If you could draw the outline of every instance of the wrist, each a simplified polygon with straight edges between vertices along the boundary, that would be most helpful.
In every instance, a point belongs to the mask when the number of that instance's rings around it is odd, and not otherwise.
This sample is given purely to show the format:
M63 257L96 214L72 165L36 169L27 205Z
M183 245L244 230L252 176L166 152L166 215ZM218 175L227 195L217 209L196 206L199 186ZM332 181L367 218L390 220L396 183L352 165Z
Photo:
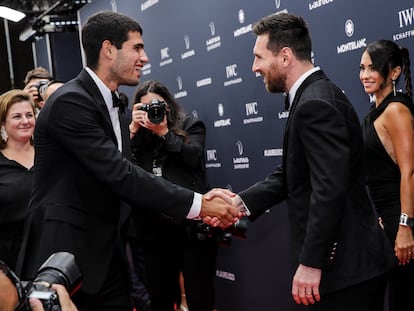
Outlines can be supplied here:
M406 213L401 213L399 223L399 225L407 227L410 227L412 230L414 227L414 219L413 217L409 217Z

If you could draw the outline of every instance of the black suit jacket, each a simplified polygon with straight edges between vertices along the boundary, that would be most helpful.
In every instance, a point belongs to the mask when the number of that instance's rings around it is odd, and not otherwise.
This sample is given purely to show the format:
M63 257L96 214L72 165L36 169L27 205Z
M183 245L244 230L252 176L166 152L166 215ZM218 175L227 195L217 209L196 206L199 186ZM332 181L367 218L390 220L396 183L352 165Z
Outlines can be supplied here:
M180 221L185 218L193 201L193 192L169 183L165 179L157 178L138 167L133 165L118 151L116 138L111 123L108 111L101 93L88 73L84 69L77 77L60 88L52 95L40 113L35 130L35 163L33 191L29 209L29 217L26 228L27 237L22 250L20 261L21 276L25 279L33 277L39 266L55 251L67 251L73 253L78 264L84 275L83 291L88 294L97 293L101 288L113 254L119 231L121 203L123 199L136 208L149 208L156 213L164 213ZM166 200L170 203L166 209Z
M392 247L387 241L379 225L365 187L363 159L363 145L359 120L352 106L341 90L331 83L321 70L309 76L298 89L292 104L285 131L283 161L283 165L265 180L241 192L240 195L252 213L252 220L276 203L287 200L289 218L294 251L299 264L323 269L320 289L322 294L356 284L384 273L390 269L395 263Z

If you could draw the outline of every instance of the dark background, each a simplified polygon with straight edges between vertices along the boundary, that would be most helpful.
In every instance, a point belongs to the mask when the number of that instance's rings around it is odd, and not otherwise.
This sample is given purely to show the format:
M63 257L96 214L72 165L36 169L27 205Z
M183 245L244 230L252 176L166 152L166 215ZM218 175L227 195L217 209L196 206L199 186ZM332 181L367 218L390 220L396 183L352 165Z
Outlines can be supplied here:
M141 80L158 79L166 84L186 110L204 120L207 127L206 164L211 185L215 187L227 187L237 192L266 177L281 161L284 125L287 117L283 111L283 95L265 93L262 79L251 72L255 37L251 32L241 33L261 17L272 13L286 11L303 16L309 25L313 41L314 62L347 94L361 118L368 110L370 102L359 81L359 63L365 44L378 39L390 39L408 48L414 56L414 5L412 0L387 1L383 0L284 0L268 1L224 0L95 0L81 8L78 15L81 26L89 15L101 10L114 10L130 15L142 24L146 51L150 59ZM292 264L286 206L280 203L249 226L246 240L233 238L230 246L220 248L217 266L217 309L221 311L281 310L286 311L304 309L295 305L291 297L291 280L295 268ZM31 43L19 43L14 39L13 60L16 87L20 87L26 71L32 69L35 63L52 70L56 78L65 81L75 76L82 66L78 32L66 34L54 33L48 34ZM8 64L3 42L1 46L1 92L11 87L7 74ZM123 87L120 89L132 98L135 87ZM21 26L9 23L13 39ZM218 47L209 50L210 41L220 42ZM353 33L346 33L345 24L352 24ZM35 57L30 56L34 49Z

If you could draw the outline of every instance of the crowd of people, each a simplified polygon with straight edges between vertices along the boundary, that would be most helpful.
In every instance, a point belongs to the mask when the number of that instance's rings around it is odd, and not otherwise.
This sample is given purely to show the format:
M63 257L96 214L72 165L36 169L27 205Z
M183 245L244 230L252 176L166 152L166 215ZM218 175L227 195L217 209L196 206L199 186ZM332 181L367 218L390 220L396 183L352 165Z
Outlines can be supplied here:
M70 298L64 286L52 285L58 294L63 311L109 310L172 311L177 307L184 311L212 311L214 307L214 285L217 238L199 235L200 224L224 228L246 215L253 221L271 207L283 201L287 203L296 268L291 285L292 300L313 310L402 311L414 288L414 237L414 111L408 50L389 40L380 40L370 43L361 55L359 78L366 93L372 95L375 101L361 122L348 98L311 60L312 44L307 24L301 17L288 13L265 16L254 25L253 72L261 74L267 92L287 94L289 115L285 131L283 163L265 179L238 193L210 187L205 170L204 147L207 133L203 121L185 112L164 84L157 80L142 81L136 90L130 109L125 109L129 99L117 91L120 85L136 86L140 79L140 71L148 61L140 25L127 15L111 12L99 12L89 18L82 30L82 42L86 58L86 68L74 79L65 83L55 80L44 68L37 68L27 74L24 89L9 90L0 96L1 137L0 142L0 260L24 280L33 279L37 270L50 254L63 250L72 253L83 275L83 286ZM4 268L0 270L0 306L13 311L17 298ZM42 310L41 302L33 298L30 302L32 310ZM397 90L396 85L403 74L405 90ZM137 290L142 290L146 298L140 301Z

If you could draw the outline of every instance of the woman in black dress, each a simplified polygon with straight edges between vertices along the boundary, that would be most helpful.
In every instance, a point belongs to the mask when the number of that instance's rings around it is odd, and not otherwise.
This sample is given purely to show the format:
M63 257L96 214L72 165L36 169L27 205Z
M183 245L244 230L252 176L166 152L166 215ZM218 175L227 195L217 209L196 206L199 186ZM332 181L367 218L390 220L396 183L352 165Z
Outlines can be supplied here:
M363 121L363 129L366 159L367 183L381 223L389 239L394 246L395 254L398 259L399 265L390 273L389 293L390 311L399 310L404 310L408 300L414 293L414 246L413 229L410 225L414 214L414 110L412 99L412 91L408 50L400 47L390 40L379 40L368 45L361 58L360 71L360 78L366 93L375 96L375 101L368 114ZM402 73L405 78L405 93L396 90L396 85Z

